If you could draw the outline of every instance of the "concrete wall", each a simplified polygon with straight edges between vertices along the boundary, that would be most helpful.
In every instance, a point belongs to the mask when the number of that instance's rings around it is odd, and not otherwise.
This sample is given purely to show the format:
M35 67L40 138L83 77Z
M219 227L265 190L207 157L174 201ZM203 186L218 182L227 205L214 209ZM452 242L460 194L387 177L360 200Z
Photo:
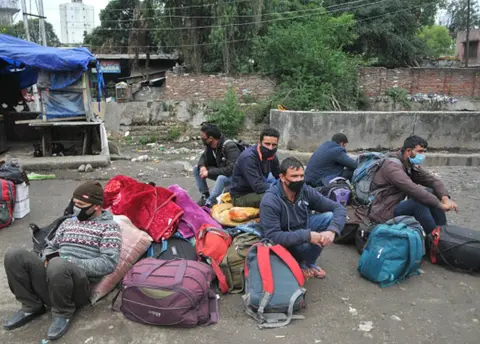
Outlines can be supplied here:
M480 97L480 68L474 68L467 69L463 68L409 68L387 69L383 67L363 67L358 69L358 80L359 88L363 90L367 96L384 96L386 91L390 88L395 87L400 87L406 89L409 94L413 95L417 93L433 93L451 96L452 97Z
M280 131L280 148L304 151L314 151L323 142L330 139L335 133L342 132L349 138L348 150L377 149L397 149L402 145L405 138L412 134L424 137L429 143L429 147L438 150L448 150L471 151L480 149L480 112L314 112L302 112L271 110L270 115L270 125Z

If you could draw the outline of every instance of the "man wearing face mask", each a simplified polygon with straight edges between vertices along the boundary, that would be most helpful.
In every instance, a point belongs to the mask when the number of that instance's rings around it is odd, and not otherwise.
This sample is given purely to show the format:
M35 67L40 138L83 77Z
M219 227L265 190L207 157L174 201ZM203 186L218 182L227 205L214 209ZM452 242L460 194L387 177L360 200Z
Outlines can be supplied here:
M89 181L79 186L73 193L74 211L75 216L64 221L59 227L54 238L43 252L43 260L34 253L23 249L12 249L7 252L4 259L5 269L10 289L22 306L21 309L6 319L3 324L5 330L12 330L23 326L46 311L46 307L51 307L52 315L52 322L47 334L48 339L53 340L60 338L67 332L70 322L76 311L89 303L90 285L97 282L104 276L114 271L120 257L121 241L120 227L113 221L113 216L108 212L102 210L103 202L103 187L97 182Z
M438 226L446 225L447 221L445 213L452 210L459 211L456 203L452 201L442 182L436 177L428 172L420 166L425 161L425 155L428 145L427 141L420 137L413 135L406 139L401 150L397 153L392 154L390 158L385 161L376 173L371 184L371 189L374 196L369 215L372 221L379 223L383 223L397 216L406 215L413 216L420 223L427 234L431 233ZM434 192L429 192L427 188Z
M333 179L337 177L342 177L351 181L353 173L357 166L356 160L348 156L346 150L346 146L348 143L348 139L344 133L338 133L333 136L331 141L327 141L320 145L311 157L308 163L305 173L305 180L310 186L317 187L327 185Z
M260 137L259 143L248 148L241 153L233 169L232 182L230 192L232 199L233 205L239 207L252 207L259 208L261 200L265 192L269 189L272 182L279 177L279 162L276 153L280 134L277 130L270 128L262 131Z
M275 244L279 244L288 249L299 263L306 278L312 277L325 278L325 273L316 263L323 248L332 244L336 234L340 234L345 224L346 218L346 208L322 195L311 187L304 183L304 166L297 158L289 157L282 161L280 168L280 180L275 182L265 195L260 206L260 222L263 229L263 236ZM318 212L312 215L312 211Z
M205 150L199 160L198 165L193 168L193 173L195 177L197 186L202 196L198 204L202 206L204 205L210 207L216 203L216 199L231 182L231 178L234 165L241 152L236 143L232 140L226 139L222 134L220 130L216 125L207 123L201 127L201 133L202 140L205 146ZM210 194L206 179L215 180L215 184Z

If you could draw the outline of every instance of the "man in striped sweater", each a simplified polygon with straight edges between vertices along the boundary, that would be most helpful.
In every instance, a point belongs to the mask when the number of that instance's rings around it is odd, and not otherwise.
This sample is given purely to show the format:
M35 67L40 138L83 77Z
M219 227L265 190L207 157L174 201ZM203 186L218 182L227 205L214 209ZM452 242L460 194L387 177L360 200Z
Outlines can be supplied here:
M121 241L120 227L113 221L113 217L109 212L102 210L103 202L103 188L99 183L90 181L79 186L73 193L74 209L75 217L65 220L58 229L55 237L44 251L42 260L32 252L22 249L13 249L8 251L5 256L4 263L9 286L18 301L22 304L22 308L5 320L3 325L6 330L12 330L22 326L45 312L45 306L51 307L53 319L47 335L50 340L58 339L64 335L75 312L89 303L90 284L97 282L104 276L114 271L120 257Z

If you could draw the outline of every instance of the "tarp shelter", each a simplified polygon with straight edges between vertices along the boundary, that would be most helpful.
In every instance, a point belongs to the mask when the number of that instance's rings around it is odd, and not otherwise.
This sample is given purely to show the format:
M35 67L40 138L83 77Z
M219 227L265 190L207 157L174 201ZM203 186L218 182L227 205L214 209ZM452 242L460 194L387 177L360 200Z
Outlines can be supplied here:
M4 77L3 81L16 79L19 88L23 89L37 83L40 88L46 91L41 93L42 100L47 118L69 117L85 115L87 111L84 106L84 95L80 90L81 88L82 77L91 64L95 62L95 57L85 48L62 49L51 47L46 47L0 33L0 75ZM2 84L0 80L0 86L4 91L13 85ZM80 87L68 87L80 83Z

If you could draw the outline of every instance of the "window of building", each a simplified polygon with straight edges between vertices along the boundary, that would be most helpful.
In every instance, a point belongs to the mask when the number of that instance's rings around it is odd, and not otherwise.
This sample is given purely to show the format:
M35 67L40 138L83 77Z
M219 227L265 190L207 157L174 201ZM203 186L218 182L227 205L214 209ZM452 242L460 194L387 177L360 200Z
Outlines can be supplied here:
M478 57L478 49L479 41L469 41L469 59L476 58ZM465 55L466 53L466 42L464 42L463 44Z

